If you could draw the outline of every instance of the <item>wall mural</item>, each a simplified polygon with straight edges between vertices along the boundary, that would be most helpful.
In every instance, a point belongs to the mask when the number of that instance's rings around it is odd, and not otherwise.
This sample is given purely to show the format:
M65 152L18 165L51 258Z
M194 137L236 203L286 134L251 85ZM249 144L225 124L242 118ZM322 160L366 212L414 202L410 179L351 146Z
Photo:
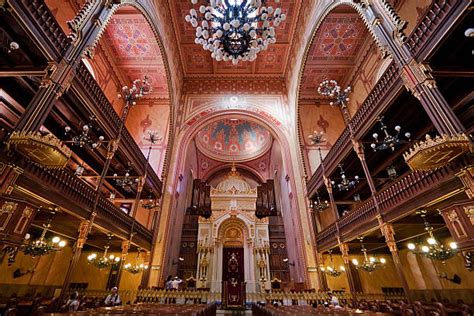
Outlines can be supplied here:
M196 143L199 150L208 157L221 161L246 161L257 158L265 153L271 146L273 138L269 130L254 122L238 119L225 119L211 123L207 125L199 131L196 137Z

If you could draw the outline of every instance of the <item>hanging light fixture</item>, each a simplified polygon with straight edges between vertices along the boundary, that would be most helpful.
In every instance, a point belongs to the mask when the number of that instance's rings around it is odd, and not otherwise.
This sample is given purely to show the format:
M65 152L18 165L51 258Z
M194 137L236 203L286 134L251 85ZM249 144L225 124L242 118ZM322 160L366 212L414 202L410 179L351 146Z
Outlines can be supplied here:
M105 137L101 135L96 139L94 139L94 136L91 136L90 132L95 129L97 131L101 131L97 128L96 128L93 122L96 120L95 117L91 117L90 122L83 125L81 133L78 135L73 136L70 142L73 146L81 147L86 147L91 149L95 149L101 146L104 141ZM72 127L66 126L64 130L66 135L70 135L72 131Z
M258 53L267 49L270 44L274 44L276 41L275 27L277 27L286 19L286 15L282 12L281 8L274 8L270 6L266 7L266 0L206 0L198 9L192 8L189 13L185 18L186 22L190 23L196 30L195 39L195 43L202 45L204 49L210 51L212 58L218 61L231 61L234 65L241 61L252 61L256 59ZM199 0L190 0L193 5L198 4ZM276 4L281 1L275 0Z
M326 79L321 82L318 88L318 93L326 97L328 97L335 100L330 102L330 106L344 106L349 100L349 96L351 92L351 87L348 87L341 91L341 87L338 84L336 80L328 80Z
M450 242L447 246L439 242L435 237L433 233L433 228L427 220L426 218L427 210L423 210L418 212L417 212L423 220L425 228L428 234L428 238L427 238L425 243L417 243L419 244L411 243L407 244L408 249L413 253L423 255L430 259L440 261L444 263L446 260L450 259L455 256L458 251L458 245L454 242Z
M49 217L47 221L43 226L42 232L39 238L35 240L29 241L30 236L28 233L26 237L27 242L21 246L21 250L27 255L34 257L47 255L54 251L59 251L66 246L66 241L55 235L52 239L47 239L46 235L48 231L51 227L51 223L53 218L55 214L55 210L52 210Z
M136 105L136 101L140 99L151 92L151 85L149 81L147 76L144 76L144 79L135 79L132 84L132 87L124 86L123 85L121 93L117 96L124 99L127 107L134 106Z
M142 205L143 208L148 209L153 209L159 207L159 204L158 199L155 198L154 199L152 194L149 194L147 199L141 201Z
M391 135L389 134L386 126L383 121L383 117L379 117L378 120L381 126L380 129L383 134L383 139L379 139L378 133L373 133L372 137L374 138L374 143L371 144L371 148L375 151L379 151L388 149L390 148L393 152L395 149L395 147L401 144L409 142L411 137L411 133L407 132L404 135L406 140L400 138L401 127L399 125L395 126L396 135Z
M341 275L343 271L344 273L345 271L345 267L341 265L340 268L340 270L338 270L334 267L332 255L332 250L330 250L328 251L330 258L330 265L329 265L326 267L322 267L320 268L322 272L326 273L328 275L333 277L337 277Z
M398 175L395 167L391 165L392 166L387 167L386 170L387 174L389 177L389 178L393 180L393 179L397 178Z
M115 256L112 254L108 256L108 249L109 251L112 236L113 235L109 234L107 243L104 247L104 251L102 255L100 257L95 253L90 254L87 258L89 264L91 264L99 269L101 269L109 267L120 262L120 258L119 256Z
M329 207L329 203L327 200L323 201L321 201L320 197L318 192L316 192L316 199L315 201L311 200L310 202L310 206L313 211L317 212L321 212Z
M338 187L339 191L348 191L354 188L359 182L359 177L356 175L353 180L348 179L343 169L343 165L339 163L338 167L340 168L341 182L336 184L336 182L335 181L331 181L332 185Z
M386 259L382 257L380 259L374 256L368 256L367 254L367 250L364 245L363 242L363 237L360 237L359 239L361 243L361 253L362 251L364 257L364 261L360 264L357 259L353 258L352 262L356 268L356 269L361 270L365 272L371 272L384 268L386 261Z
M121 177L120 178L116 172L113 176L117 185L123 188L126 192L131 192L133 186L138 183L139 180L138 177L134 177L130 175L131 171L131 164L129 161L127 168L126 167L124 176Z
M139 248L138 250L136 264L126 263L123 268L130 273L135 274L148 270L148 265L144 263L137 263L140 261L140 257L141 249Z

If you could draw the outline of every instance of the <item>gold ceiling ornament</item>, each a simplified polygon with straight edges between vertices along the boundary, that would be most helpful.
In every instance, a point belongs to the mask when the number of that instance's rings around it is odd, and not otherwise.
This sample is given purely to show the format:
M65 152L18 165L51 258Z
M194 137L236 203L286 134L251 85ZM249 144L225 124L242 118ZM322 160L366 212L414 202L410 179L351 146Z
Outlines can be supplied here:
M469 151L473 151L473 147L469 137L464 134L460 134L456 135L447 135L437 136L433 138L427 134L424 141L419 141L403 155L405 160L412 170L419 170L426 171L436 169L445 166L454 159Z
M35 131L14 131L6 143L9 150L13 146L16 151L33 162L46 168L55 169L59 169L64 168L71 154L71 150L52 134L43 135L39 132Z

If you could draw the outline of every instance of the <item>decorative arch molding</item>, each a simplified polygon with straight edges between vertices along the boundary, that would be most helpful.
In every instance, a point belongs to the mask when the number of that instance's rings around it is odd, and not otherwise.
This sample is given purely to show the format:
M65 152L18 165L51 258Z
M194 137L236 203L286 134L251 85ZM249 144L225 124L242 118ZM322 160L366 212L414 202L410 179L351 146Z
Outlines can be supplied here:
M233 228L240 230L242 233L242 246L251 238L253 238L252 227L251 228L252 223L245 217L240 214L236 215L231 214L229 219L227 212L226 214L216 220L214 224L217 233L216 236L217 241L225 245L226 239L229 239L225 235L226 232Z
M373 29L373 25L366 14L365 10L368 5L363 0L358 3L351 0L339 0L328 4L323 10L322 14L312 28L310 39L307 43L303 55L302 64L298 73L296 89L296 99L295 101L297 106L296 115L296 119L297 139L299 143L300 153L301 157L304 158L304 148L303 131L301 130L300 117L300 113L299 98L301 85L303 77L310 51L319 30L326 17L339 6L349 6L357 12L363 21L370 34L385 58L388 54L388 51ZM306 176L308 176L307 167L305 159L302 159L303 171ZM387 1L381 0L385 3Z
M172 145L174 140L174 135L173 133L174 129L175 115L173 107L175 103L175 97L172 88L172 79L171 70L168 59L167 52L163 44L163 40L157 27L153 21L153 19L148 12L155 10L142 4L138 1L128 0L122 0L121 3L113 5L108 15L102 24L96 38L84 51L84 55L90 58L92 58L94 50L100 41L112 18L116 14L118 10L126 6L134 7L145 19L149 25L155 37L155 39L159 47L162 57L167 80L168 93L170 100L169 104L170 110L168 126L169 124L168 133L168 143L163 160L163 165L161 177L163 179L167 173L169 157L171 153L169 149Z
M244 164L238 163L234 165L238 168L243 169L253 174L259 181L264 182L265 182L265 180L259 172L250 166ZM210 178L216 173L224 169L229 169L228 164L222 164L206 172L205 176L202 180L206 181Z

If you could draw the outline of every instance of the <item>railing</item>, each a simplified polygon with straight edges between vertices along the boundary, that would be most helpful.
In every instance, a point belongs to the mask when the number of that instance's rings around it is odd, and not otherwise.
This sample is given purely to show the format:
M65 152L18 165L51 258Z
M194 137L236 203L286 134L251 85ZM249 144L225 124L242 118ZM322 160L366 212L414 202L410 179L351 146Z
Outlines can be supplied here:
M376 194L376 198L378 202L381 214L386 215L390 214L390 217L399 217L412 210L411 208L400 208L401 205L420 196L425 192L429 190L436 190L436 185L440 185L454 178L455 173L464 166L471 164L470 158L466 157L459 160L443 168L427 172L416 171L408 174ZM369 199L357 208L337 221L342 239L349 239L353 237L348 235L357 233L356 228L364 225L368 231L371 227L367 224L376 219L377 213L373 199ZM335 223L318 233L317 238L316 237L318 248L325 249L337 243ZM393 209L397 209L396 214L392 214ZM387 220L391 220L392 218L387 218Z
M367 131L376 119L378 114L384 111L390 103L390 96L400 91L403 85L401 78L399 76L399 71L395 62L392 62L365 100L354 116L351 121L356 137L358 137ZM341 160L345 157L352 147L348 128L346 127L341 135L334 144L324 160L326 171L329 174L334 171ZM323 185L323 173L320 165L307 184L308 196L312 196L317 189Z
M25 13L27 13L26 20L33 24L34 23L34 27L30 24L28 25L29 29L38 31L42 33L41 35L36 34L35 39L42 42L42 47L50 47L56 56L55 55L57 61L59 59L67 48L69 44L67 37L64 33L49 9L43 0L19 0L15 1L11 1L10 5L14 7L23 20L25 17Z
M96 114L100 121L106 124L110 124L109 128L114 132L118 130L120 123L121 125L120 118L98 84L84 64L82 62L78 65L76 75L73 84L79 85L82 88L81 91L87 94L88 99L92 101L91 103L86 102L86 105ZM145 169L146 160L139 147L127 129L123 129L122 136L122 144L119 149L124 152L128 159L140 170L138 170L142 175ZM148 164L147 166L148 170L147 182L156 191L161 193L162 188L162 184L152 167Z
M452 16L456 17L456 13L465 9L471 1L467 0L434 0L425 15L409 36L406 42L407 47L411 54L418 59L423 51L428 46L433 47L434 39L437 34L440 41L442 34L440 34L442 29L448 28L452 25L447 20Z
M44 182L50 189L50 191L55 191L62 195L66 199L73 202L86 211L90 211L92 207L95 197L95 191L87 185L66 170L60 170L44 169L30 163L25 166L23 176L29 179L33 179L37 178ZM103 197L101 197L97 208L98 218L108 222L118 228L121 228L124 232L129 232L133 221L133 218L122 212L119 208ZM152 232L147 229L142 225L136 222L134 226L134 230L137 234L135 239L141 239L150 247L152 240ZM29 187L28 189L35 193L35 187Z

